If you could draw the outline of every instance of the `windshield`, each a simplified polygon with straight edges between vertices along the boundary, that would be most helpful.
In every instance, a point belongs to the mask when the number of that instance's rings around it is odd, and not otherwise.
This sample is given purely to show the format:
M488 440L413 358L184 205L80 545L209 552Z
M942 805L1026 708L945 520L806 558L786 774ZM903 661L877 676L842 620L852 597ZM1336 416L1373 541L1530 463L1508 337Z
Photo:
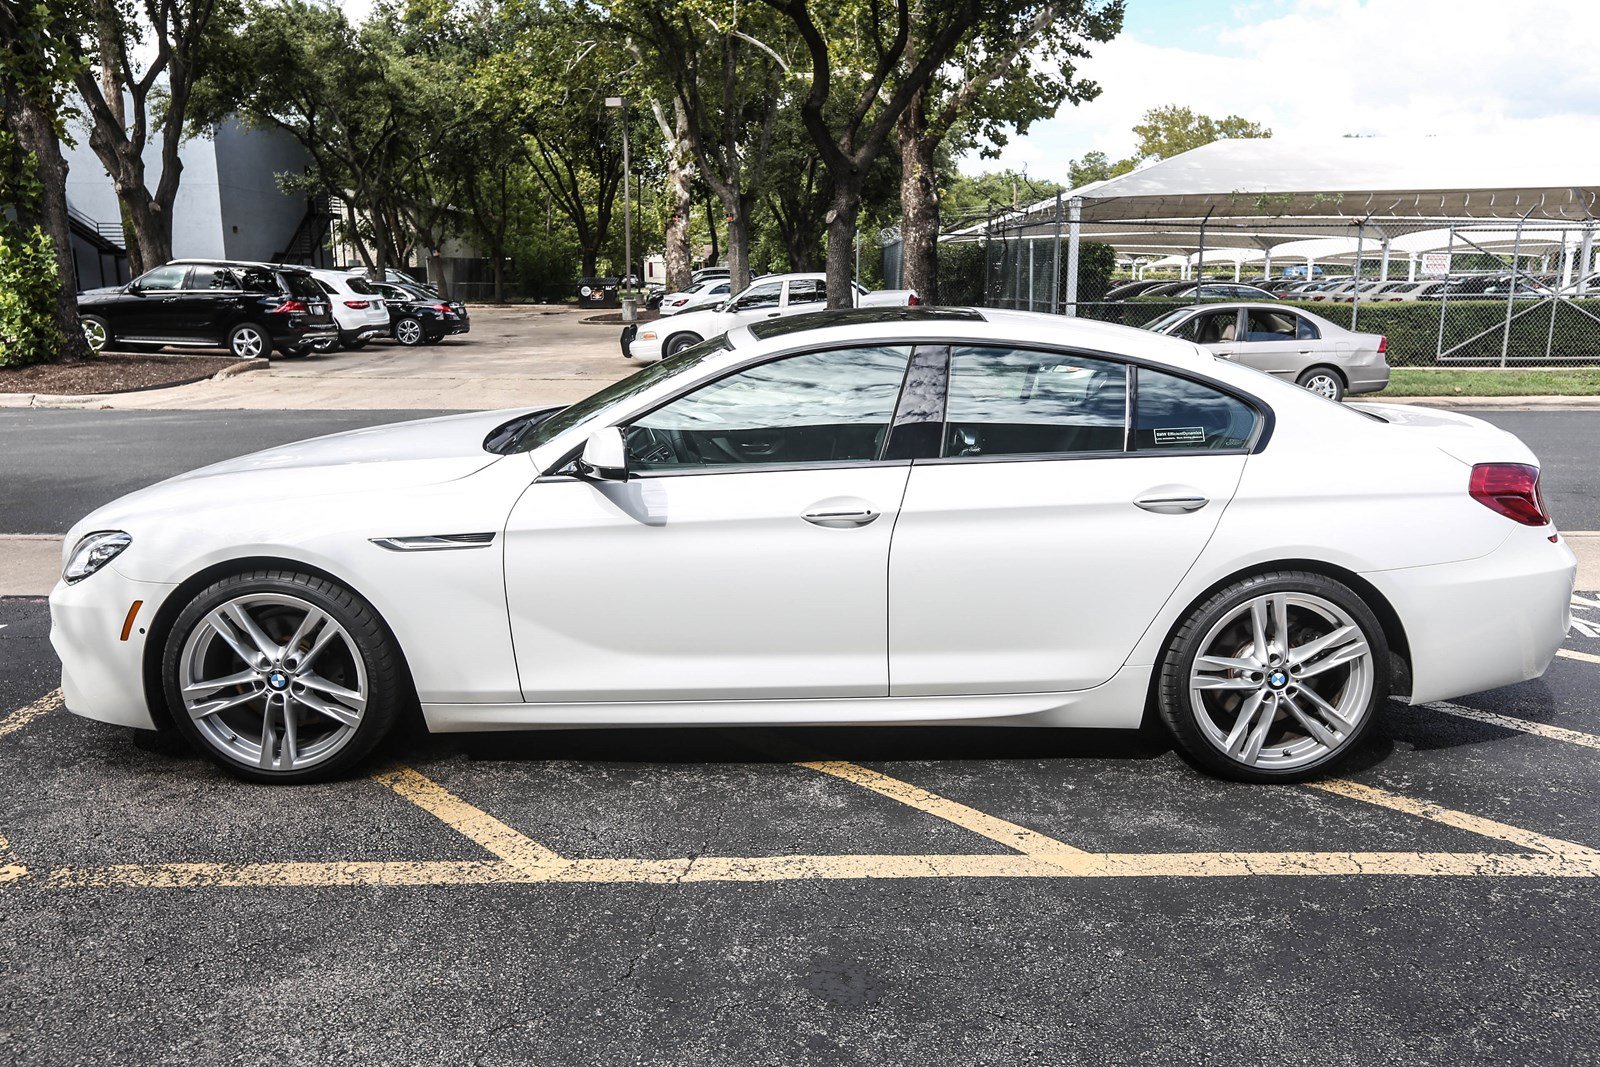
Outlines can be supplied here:
M519 428L508 427L512 432L505 435L494 435L493 443L502 446L496 449L486 442L486 447L504 454L527 452L539 447L610 406L643 392L660 382L688 371L710 356L733 348L724 335L698 344L648 366L584 399L552 414L534 413L525 417L525 424Z

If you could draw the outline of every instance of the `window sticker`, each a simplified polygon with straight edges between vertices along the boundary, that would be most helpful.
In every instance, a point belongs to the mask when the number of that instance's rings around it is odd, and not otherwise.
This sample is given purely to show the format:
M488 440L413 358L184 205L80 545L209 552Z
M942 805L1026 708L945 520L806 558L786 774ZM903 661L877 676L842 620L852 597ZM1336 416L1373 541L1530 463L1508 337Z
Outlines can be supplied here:
M1204 427L1159 427L1153 429L1153 442L1157 445L1205 445L1206 437Z

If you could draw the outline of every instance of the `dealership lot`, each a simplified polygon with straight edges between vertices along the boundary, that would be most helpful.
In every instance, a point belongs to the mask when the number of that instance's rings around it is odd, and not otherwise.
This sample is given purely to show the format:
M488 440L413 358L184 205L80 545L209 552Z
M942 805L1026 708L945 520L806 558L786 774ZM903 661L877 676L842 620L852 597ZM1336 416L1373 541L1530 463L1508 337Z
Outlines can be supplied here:
M778 1063L1269 1060L1288 1062L1589 1062L1600 1037L1594 1018L1600 981L1600 640L1575 630L1543 679L1441 706L1392 706L1343 778L1300 787L1250 787L1200 777L1155 736L1031 730L623 730L396 738L359 777L295 790L245 786L169 741L81 720L62 711L43 600L0 599L0 953L5 960L0 1036L13 1062L172 1060L254 1063L352 1058L381 1062ZM191 465L287 439L424 412L204 413L0 412L0 482L11 500L0 533L56 533L96 503ZM1551 509L1564 527L1600 530L1588 412L1486 413L1525 438L1547 463ZM85 470L75 496L46 492L50 470ZM1600 592L1585 587L1574 616L1600 625Z

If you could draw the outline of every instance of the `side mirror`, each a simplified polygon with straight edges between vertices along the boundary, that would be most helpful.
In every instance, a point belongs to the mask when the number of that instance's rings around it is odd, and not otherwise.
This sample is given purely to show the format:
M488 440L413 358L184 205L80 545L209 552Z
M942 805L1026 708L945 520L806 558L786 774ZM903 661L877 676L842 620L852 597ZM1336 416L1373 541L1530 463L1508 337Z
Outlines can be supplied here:
M617 427L609 427L596 431L586 442L578 462L579 471L582 476L596 480L625 481L628 477L625 443L622 430Z

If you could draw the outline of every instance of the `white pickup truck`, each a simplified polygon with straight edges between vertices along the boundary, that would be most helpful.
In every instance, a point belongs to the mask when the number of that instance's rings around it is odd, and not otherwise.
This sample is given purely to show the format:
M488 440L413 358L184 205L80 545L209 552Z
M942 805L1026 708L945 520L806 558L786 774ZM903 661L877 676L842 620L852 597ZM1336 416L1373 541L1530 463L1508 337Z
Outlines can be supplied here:
M674 354L701 341L720 336L736 327L769 318L823 310L827 307L826 276L821 273L798 273L761 277L739 295L717 305L691 310L643 324L625 325L620 343L625 357L643 362ZM914 290L869 291L858 285L851 285L856 307L889 307L916 306L919 302Z

